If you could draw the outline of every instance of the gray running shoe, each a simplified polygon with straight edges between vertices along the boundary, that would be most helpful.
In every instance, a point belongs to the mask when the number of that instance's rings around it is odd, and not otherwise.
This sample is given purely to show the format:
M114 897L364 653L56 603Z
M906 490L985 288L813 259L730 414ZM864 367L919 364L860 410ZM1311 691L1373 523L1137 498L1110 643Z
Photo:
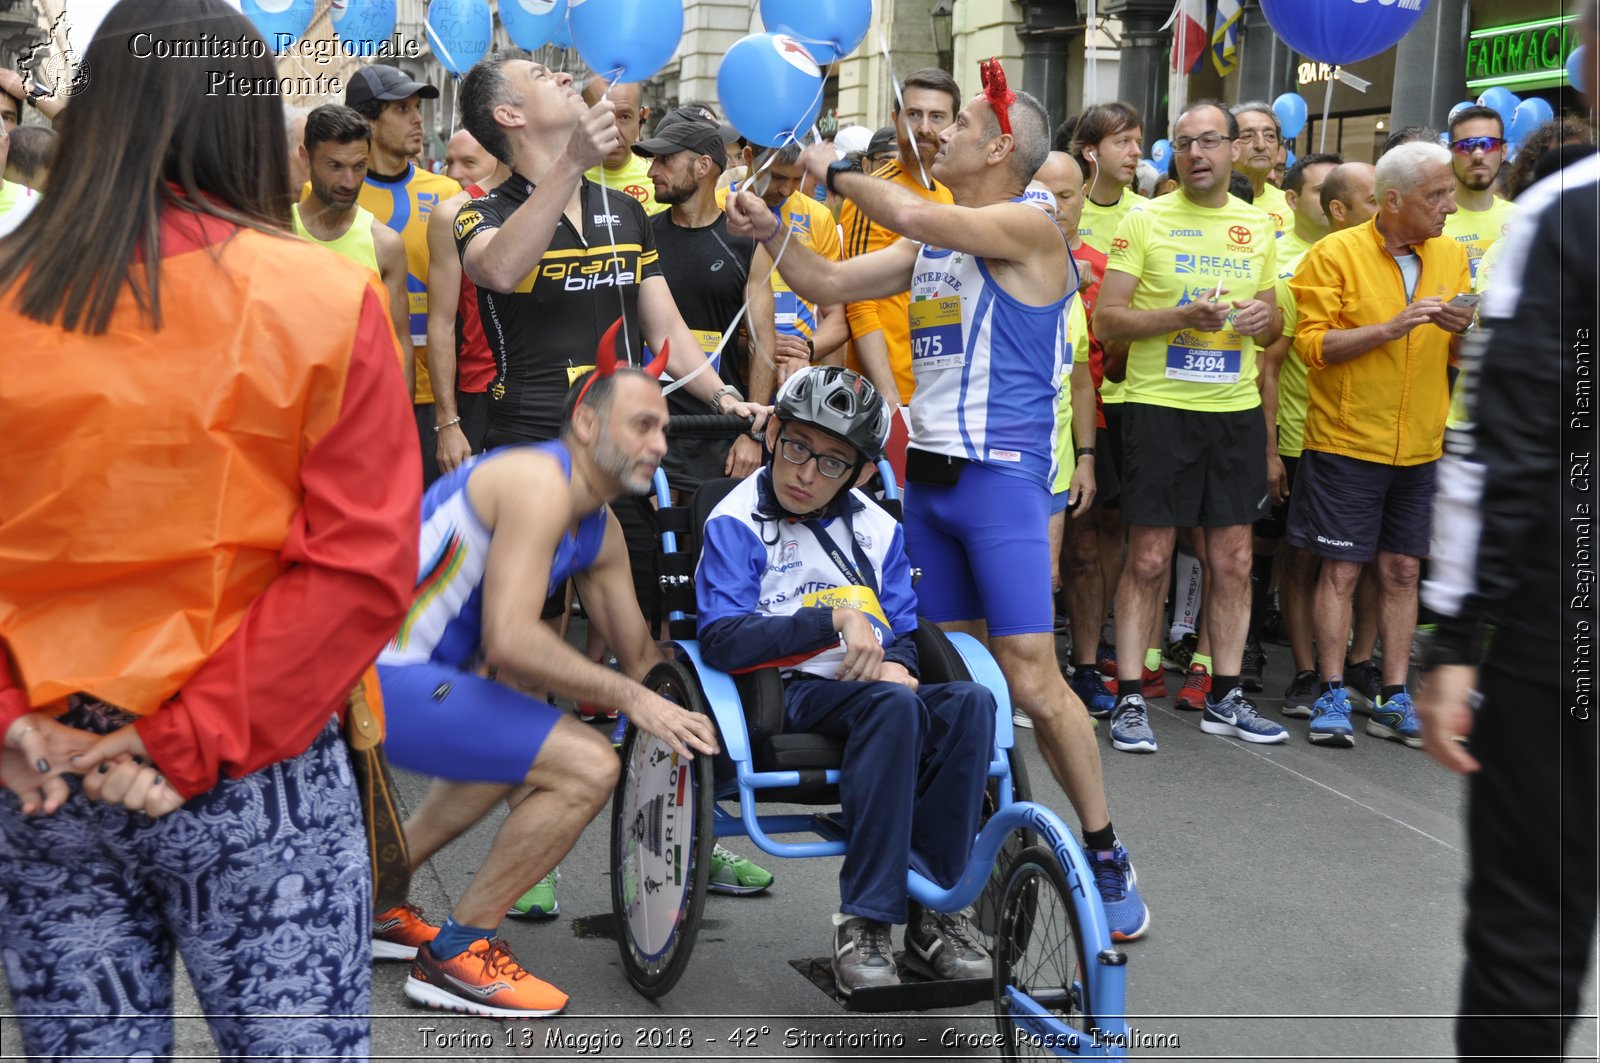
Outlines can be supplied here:
M832 970L839 993L848 997L857 989L899 984L900 979L892 951L889 925L861 917L836 914L832 917L834 926Z
M929 911L913 904L905 935L905 957L908 964L927 976L940 979L991 978L993 973L991 961L983 947L972 938L966 912L952 914Z

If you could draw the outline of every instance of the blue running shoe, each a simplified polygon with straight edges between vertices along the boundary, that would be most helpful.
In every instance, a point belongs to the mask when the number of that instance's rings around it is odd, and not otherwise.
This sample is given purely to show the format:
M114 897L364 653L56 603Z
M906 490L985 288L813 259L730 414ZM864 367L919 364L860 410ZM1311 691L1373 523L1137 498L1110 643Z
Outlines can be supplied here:
M1251 701L1245 697L1241 687L1235 687L1213 704L1208 698L1201 722L1201 728L1205 733L1235 737L1248 742L1260 744L1276 744L1288 741L1288 731L1281 725L1268 720L1259 714Z
M1136 753L1153 753L1157 751L1156 740L1148 720L1148 708L1144 698L1138 695L1129 695L1118 702L1111 717L1110 735L1113 747L1120 751Z
M1070 687L1084 704L1091 717L1100 718L1109 717L1115 708L1116 699L1107 686L1099 672L1092 666L1081 666L1076 668L1069 681Z
M1353 730L1350 719L1351 704L1344 687L1340 687L1330 692L1325 690L1316 700L1312 709L1308 738L1314 744L1343 748L1353 748Z
M1366 726L1367 733L1372 736L1399 741L1412 748L1422 748L1421 724L1408 691L1403 691L1394 697L1386 700L1380 697Z
M1085 850L1105 911L1112 938L1116 941L1134 941L1142 937L1149 927L1150 915L1137 887L1136 874L1131 865L1128 852L1121 844L1110 850Z

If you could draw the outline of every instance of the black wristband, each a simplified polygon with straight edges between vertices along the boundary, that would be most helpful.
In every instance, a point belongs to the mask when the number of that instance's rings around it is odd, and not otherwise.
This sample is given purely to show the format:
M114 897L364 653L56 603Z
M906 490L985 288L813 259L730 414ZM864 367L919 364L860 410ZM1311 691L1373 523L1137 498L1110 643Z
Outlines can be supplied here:
M1096 456L1096 449L1093 447L1078 447L1075 451L1075 457Z

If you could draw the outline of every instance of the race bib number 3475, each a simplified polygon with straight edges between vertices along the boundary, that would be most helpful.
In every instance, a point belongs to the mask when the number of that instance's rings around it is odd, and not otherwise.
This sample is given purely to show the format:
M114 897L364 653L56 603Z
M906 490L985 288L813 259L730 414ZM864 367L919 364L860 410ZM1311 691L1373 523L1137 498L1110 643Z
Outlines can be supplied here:
M962 332L961 301L959 295L915 300L909 304L913 366L914 371L950 368L964 366L965 360Z

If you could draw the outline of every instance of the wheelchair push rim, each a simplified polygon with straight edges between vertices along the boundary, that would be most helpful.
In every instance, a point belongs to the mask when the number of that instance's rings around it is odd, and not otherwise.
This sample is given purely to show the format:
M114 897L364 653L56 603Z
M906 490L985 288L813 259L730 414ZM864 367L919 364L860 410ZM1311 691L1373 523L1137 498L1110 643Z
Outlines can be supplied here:
M713 841L711 757L681 758L665 743L630 725L621 749L621 771L612 805L612 900L624 970L633 987L648 998L667 993L685 970L703 913ZM691 711L705 712L698 685L681 665L666 661L652 670L643 683L649 689Z
M996 1024L1002 1039L1001 1058L1015 1060L1106 1055L1090 1032L1094 1026L1093 1002L1088 981L1093 971L1087 956L1074 896L1053 852L1041 845L1022 852L1008 875L1000 906L993 952Z

